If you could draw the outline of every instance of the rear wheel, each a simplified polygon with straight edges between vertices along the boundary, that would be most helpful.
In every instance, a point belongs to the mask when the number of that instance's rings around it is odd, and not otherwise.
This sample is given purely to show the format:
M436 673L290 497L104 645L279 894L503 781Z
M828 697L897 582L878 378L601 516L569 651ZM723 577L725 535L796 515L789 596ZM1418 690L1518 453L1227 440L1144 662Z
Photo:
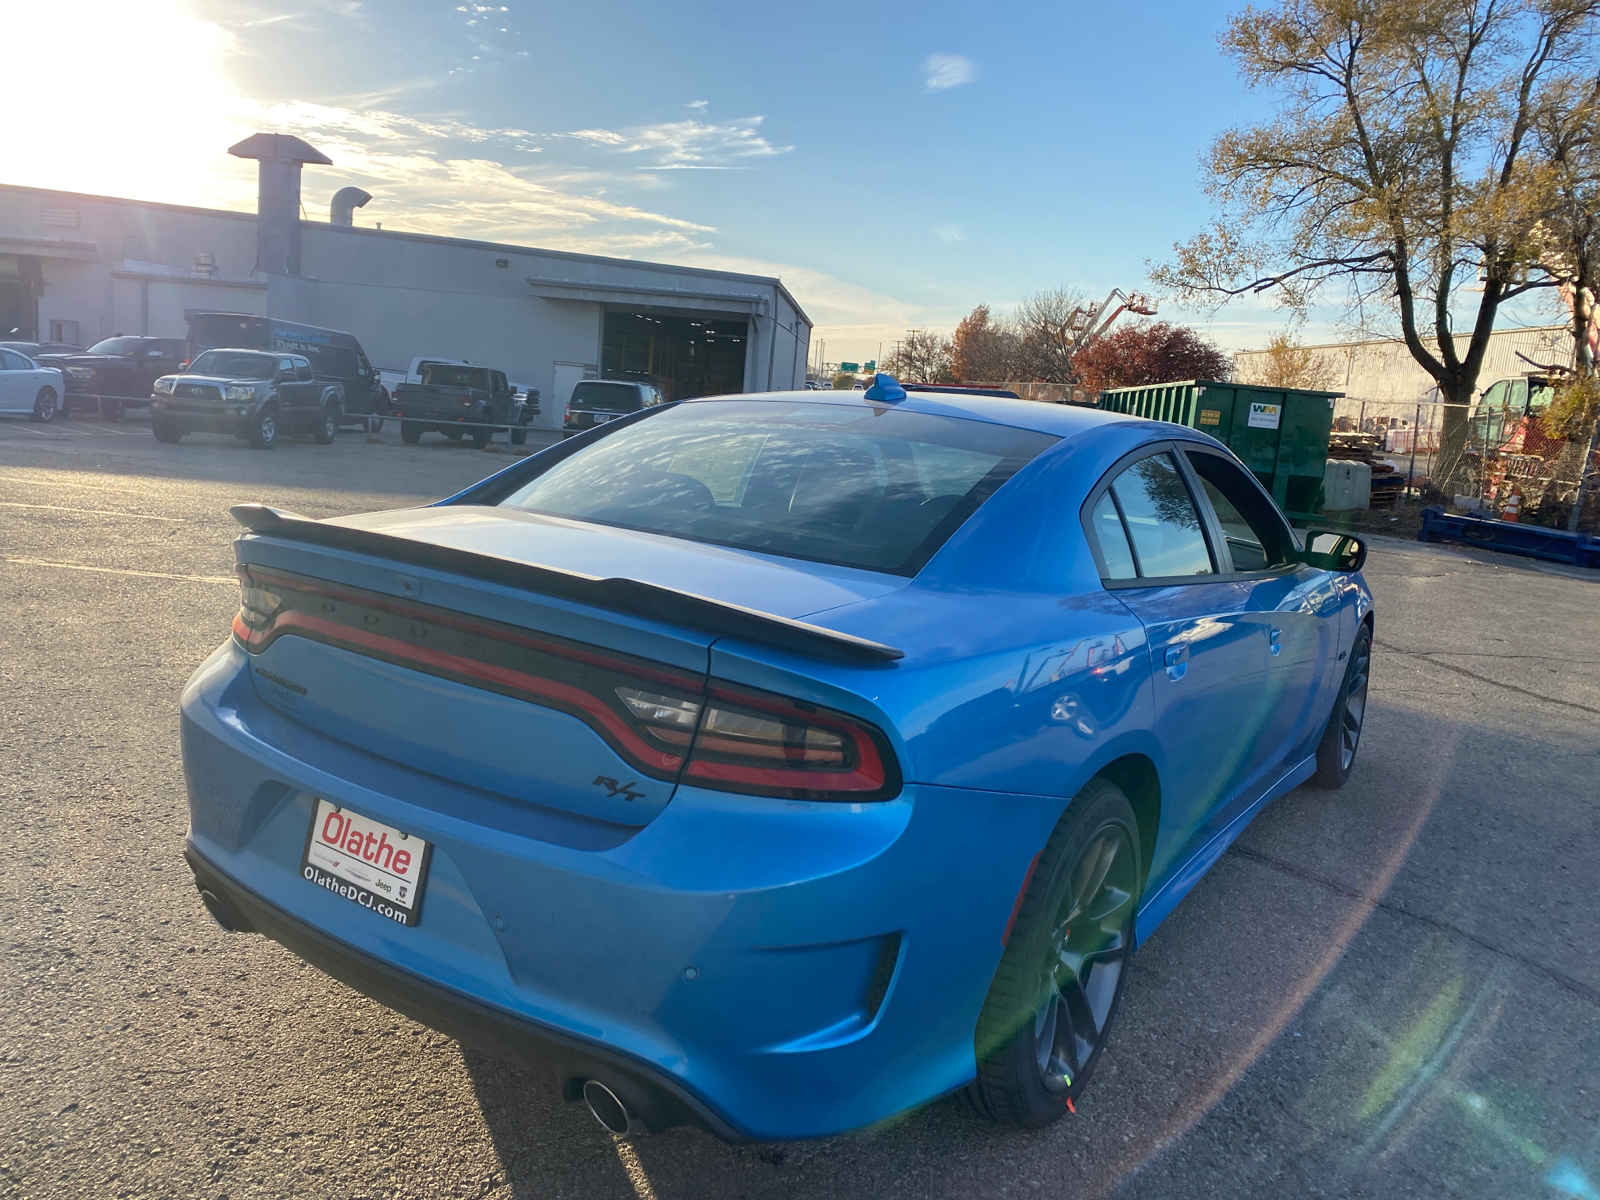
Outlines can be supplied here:
M526 443L527 437L527 427L531 420L531 415L525 408L517 425L510 430L510 440L513 445L522 445Z
M267 404L259 411L250 424L248 432L248 440L251 447L260 450L271 450L275 444L278 432L276 424L276 409Z
M339 428L339 413L336 407L330 405L324 409L318 423L313 432L314 439L318 445L328 445L334 441Z
M166 419L157 417L152 419L152 433L158 442L172 444L179 442L185 433L182 427L176 423Z
M124 403L122 399L114 397L102 397L100 401L100 408L102 417L105 421L114 423L122 421L124 413Z
M976 1034L978 1075L967 1091L967 1099L981 1114L1003 1122L1039 1129L1059 1118L1082 1091L1101 1053L1120 998L1132 945L1142 866L1137 820L1124 793L1108 781L1096 778L1075 797L1059 821L1036 866L981 1015Z
M400 424L400 432L402 443L409 445L417 445L423 432L421 424L415 422L402 420Z
M53 389L49 387L43 387L38 393L31 415L32 419L39 422L47 423L53 421L58 413L57 396Z
M448 439L453 442L458 442L462 440L465 431L458 429L448 429L444 431Z
M1371 663L1371 632L1364 621L1360 626L1348 657L1347 668L1330 717L1316 752L1316 771L1309 782L1316 787L1331 790L1340 788L1347 782L1352 772L1364 723Z
M490 443L492 436L492 430L482 427L472 430L472 443L475 448L479 450L485 449Z

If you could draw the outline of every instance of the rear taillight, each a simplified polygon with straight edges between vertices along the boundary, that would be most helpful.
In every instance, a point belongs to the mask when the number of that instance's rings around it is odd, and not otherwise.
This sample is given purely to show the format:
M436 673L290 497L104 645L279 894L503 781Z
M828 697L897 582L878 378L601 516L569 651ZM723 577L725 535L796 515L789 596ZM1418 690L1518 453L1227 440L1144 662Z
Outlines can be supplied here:
M489 622L320 581L240 565L241 605L232 630L246 650L258 654L280 636L297 635L572 714L589 726L634 767L656 778L681 780L706 788L791 799L861 801L885 799L899 793L900 781L892 752L880 731L854 717L805 702L712 681L709 686L677 672Z
M894 762L877 730L849 716L773 695L750 693L713 683L705 700L662 694L656 691L619 686L617 692L645 736L662 745L691 748L685 780L704 787L797 799L842 800L882 799L899 789L888 764Z

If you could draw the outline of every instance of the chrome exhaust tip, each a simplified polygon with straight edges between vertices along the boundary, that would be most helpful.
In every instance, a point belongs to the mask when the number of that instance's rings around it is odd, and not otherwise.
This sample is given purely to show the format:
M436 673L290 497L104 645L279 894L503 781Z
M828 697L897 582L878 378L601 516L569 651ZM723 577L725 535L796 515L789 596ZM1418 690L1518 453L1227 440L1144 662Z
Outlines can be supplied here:
M589 1079L582 1086L582 1096L590 1112L601 1125L614 1135L626 1135L635 1128L635 1118L629 1109L611 1089L597 1080Z

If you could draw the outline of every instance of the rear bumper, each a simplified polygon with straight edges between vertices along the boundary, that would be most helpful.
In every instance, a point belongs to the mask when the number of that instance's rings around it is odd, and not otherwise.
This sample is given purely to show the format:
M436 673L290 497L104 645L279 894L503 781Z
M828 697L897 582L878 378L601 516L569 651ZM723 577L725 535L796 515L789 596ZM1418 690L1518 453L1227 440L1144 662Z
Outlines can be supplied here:
M503 1012L354 948L312 926L238 884L190 844L184 852L198 888L219 900L217 920L235 932L257 932L275 941L321 971L402 1014L482 1052L549 1076L570 1100L578 1098L568 1081L595 1078L602 1080L653 1130L692 1123L732 1143L748 1139L673 1077L598 1044Z
M644 827L608 826L416 772L323 735L261 701L242 652L229 642L198 670L183 694L181 728L191 819L187 853L203 886L230 899L251 925L353 986L437 1028L520 1062L541 1064L566 1088L586 1077L608 1083L652 1125L694 1122L726 1137L765 1140L823 1136L874 1124L961 1086L975 1074L973 1034L1018 886L1060 811L1061 799L910 785L896 801L856 805L779 801L684 788ZM428 840L434 847L419 925L405 929L302 879L297 871L316 795Z

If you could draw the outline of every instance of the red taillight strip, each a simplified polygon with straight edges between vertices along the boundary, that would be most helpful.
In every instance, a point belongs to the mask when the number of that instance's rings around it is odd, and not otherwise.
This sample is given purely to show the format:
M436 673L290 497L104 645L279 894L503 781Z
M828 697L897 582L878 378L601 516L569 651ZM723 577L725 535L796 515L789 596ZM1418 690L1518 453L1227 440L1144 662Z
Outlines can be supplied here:
M475 622L418 606L373 595L352 592L322 583L288 577L255 567L241 568L256 582L271 584L295 591L390 613L399 617L424 621L498 642L590 664L698 693L702 687L702 681L652 669L644 664L629 662Z

